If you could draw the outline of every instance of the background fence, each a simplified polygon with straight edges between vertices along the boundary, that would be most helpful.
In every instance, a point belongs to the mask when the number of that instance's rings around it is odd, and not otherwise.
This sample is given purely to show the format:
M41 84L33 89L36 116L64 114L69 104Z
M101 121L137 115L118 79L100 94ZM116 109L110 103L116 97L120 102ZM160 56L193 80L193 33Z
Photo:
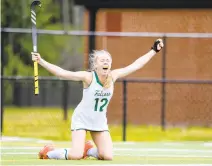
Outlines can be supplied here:
M211 104L212 98L211 94L212 90L212 80L178 80L156 79L121 79L116 83L122 87L121 94L118 98L119 102L118 107L122 106L122 110L117 110L111 106L109 109L109 120L110 124L117 123L117 119L121 118L118 123L122 120L123 136L123 141L126 141L126 134L127 122L134 124L138 124L161 125L163 131L168 126L179 126L183 127L188 126L200 126L211 127L211 111L212 106ZM34 96L33 77L4 77L2 81L3 85L4 106L31 107L47 107L58 106L62 107L64 120L67 120L68 116L68 108L74 108L79 103L82 96L82 84L71 81L63 80L58 80L57 78L47 77L40 77L40 96ZM139 97L134 93L144 93L145 90L148 96ZM173 95L178 95L177 100ZM183 90L187 91L185 96ZM121 114L116 115L119 111ZM149 109L149 107L153 108L155 109ZM117 113L112 113L112 111Z
M122 41L126 38L143 38L159 36L163 38L166 46L161 55L158 55L156 67L152 68L143 75L153 74L156 77L148 78L138 78L142 76L136 75L128 78L119 80L116 86L115 93L109 109L108 115L110 124L122 124L123 130L123 140L126 140L126 133L127 123L141 125L150 125L161 126L163 130L167 127L179 126L183 127L190 126L211 126L212 116L211 117L212 101L212 80L210 79L210 71L199 73L201 74L194 73L190 67L184 69L179 65L180 72L174 71L176 74L174 77L171 71L169 75L169 70L173 70L170 66L170 60L167 60L167 50L169 50L169 41L173 38L181 38L181 40L188 38L196 40L198 46L205 39L211 41L212 34L190 33L191 34L177 33L117 33L97 32L97 33L82 31L65 32L61 31L43 31L37 31L45 36L40 36L40 40L47 35L59 35L58 38L62 35L74 35L77 41L81 42L86 39L86 35L93 35L98 36L104 47L108 47L104 40L116 36L122 36ZM40 77L40 96L34 96L33 85L33 77L11 76L11 77L2 77L2 93L4 106L31 107L61 107L64 111L64 119L68 118L68 108L75 108L80 101L82 96L82 84L79 82L75 82L62 80L52 77ZM30 30L16 29L7 28L2 30L3 33L30 33ZM78 70L74 67L79 67L80 60L69 60L73 68L69 70ZM189 77L191 75L199 77L201 79L180 79L176 77L180 74ZM206 59L211 60L208 56Z
M41 56L48 61L58 65L65 69L74 71L81 70L86 70L88 66L88 51L91 45L88 41L89 36L93 37L93 47L97 49L106 49L112 54L113 60L113 68L124 67L149 50L154 40L159 37L163 38L165 45L164 50L155 57L142 69L126 78L119 80L115 85L115 92L109 107L108 114L109 124L122 124L123 128L123 140L126 140L126 128L127 124L161 126L163 130L167 127L180 126L180 127L197 126L212 126L212 114L210 110L212 109L212 75L211 71L212 53L212 34L210 30L212 23L211 11L207 10L179 10L141 10L137 11L133 10L129 11L119 10L114 11L100 10L97 15L96 32L87 31L88 14L86 10L80 6L73 6L72 1L65 0L61 1L55 1L51 8L48 4L51 0L45 2L38 16L38 49ZM16 8L12 11L8 12L4 12L1 30L2 41L1 46L1 69L2 75L1 79L2 109L2 119L3 117L3 107L13 106L14 107L61 107L64 111L64 119L68 119L67 108L75 108L81 99L82 95L82 84L79 82L60 80L54 77L41 67L39 68L40 80L40 96L34 97L32 75L33 71L31 57L30 53L32 49L30 22L28 10L27 0L22 0L21 12L23 17L17 17L21 14L14 14L20 12L20 9ZM5 0L2 2L10 10L12 2ZM10 21L16 19L20 21ZM170 32L180 32L178 33L168 33Z

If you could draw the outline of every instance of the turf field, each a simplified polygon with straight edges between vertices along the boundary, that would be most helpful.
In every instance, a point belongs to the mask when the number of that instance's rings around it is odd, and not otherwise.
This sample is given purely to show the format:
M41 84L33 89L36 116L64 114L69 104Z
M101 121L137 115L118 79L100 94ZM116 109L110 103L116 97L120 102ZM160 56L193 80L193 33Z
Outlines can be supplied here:
M1 143L1 165L23 165L35 165L39 166L44 165L44 166L49 165L53 166L54 165L98 165L111 166L109 165L118 166L116 165L123 166L135 165L150 166L195 166L202 165L206 166L212 165L212 142L148 142L114 142L114 156L115 156L113 161L99 161L91 158L84 160L75 161L59 160L39 160L37 157L38 150L45 144L50 142L38 139L34 139L11 137L3 137ZM70 144L70 142L52 142L58 147L68 147Z
M69 141L71 136L70 127L70 120L73 111L70 109L68 112L68 120L66 121L63 120L63 113L61 109L57 108L33 108L29 107L25 108L21 107L4 107L4 126L3 135L8 136L14 136L34 138L52 140L58 140ZM160 126L147 126L127 124L127 141L136 141L140 142L147 141L173 141L177 142L182 141L212 141L212 128L208 127L199 127L175 128L167 128L166 131L162 131ZM110 124L110 131L113 141L122 141L122 125L114 125ZM88 140L90 137L88 133Z

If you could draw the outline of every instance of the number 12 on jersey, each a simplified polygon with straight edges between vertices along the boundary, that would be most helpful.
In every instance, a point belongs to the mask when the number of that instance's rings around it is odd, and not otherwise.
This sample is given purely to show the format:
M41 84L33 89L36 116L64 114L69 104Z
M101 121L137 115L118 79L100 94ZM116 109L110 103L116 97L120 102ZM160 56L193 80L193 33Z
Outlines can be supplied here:
M107 105L108 101L108 99L107 98L103 98L100 100L99 98L95 98L95 106L94 111L97 111L102 112L103 111L105 106Z

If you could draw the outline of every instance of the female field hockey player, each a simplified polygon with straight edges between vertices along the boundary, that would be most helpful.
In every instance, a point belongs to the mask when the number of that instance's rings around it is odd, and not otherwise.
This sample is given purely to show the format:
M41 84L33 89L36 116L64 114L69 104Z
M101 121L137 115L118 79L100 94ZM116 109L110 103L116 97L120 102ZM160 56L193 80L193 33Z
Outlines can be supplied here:
M128 66L120 69L111 70L112 58L108 52L103 50L99 51L95 51L91 54L89 59L90 61L91 71L82 71L74 72L65 70L42 59L39 53L32 53L32 60L37 62L51 73L59 77L75 81L82 81L84 89L83 90L83 96L81 101L78 105L74 111L72 118L71 124L72 136L72 144L71 148L63 149L56 149L51 145L46 145L39 153L39 159L56 159L77 160L91 156L101 160L113 160L113 147L111 138L110 134L108 130L107 118L106 116L107 108L113 94L114 86L115 81L119 78L124 77L140 69L158 52L163 48L163 43L161 39L156 40L151 48L151 50ZM90 131L91 136L96 146L96 149L93 145L91 141L86 141L86 131Z

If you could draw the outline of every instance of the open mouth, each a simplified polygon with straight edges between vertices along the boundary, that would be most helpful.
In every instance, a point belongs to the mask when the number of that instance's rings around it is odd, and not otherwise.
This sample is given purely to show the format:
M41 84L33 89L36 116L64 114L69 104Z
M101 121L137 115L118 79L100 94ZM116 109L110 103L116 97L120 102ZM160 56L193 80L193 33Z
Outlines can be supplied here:
M108 70L108 66L106 64L104 67L103 65L103 70Z
M108 67L103 67L103 70L106 71L108 70Z
M108 67L103 67L103 70L108 70Z

